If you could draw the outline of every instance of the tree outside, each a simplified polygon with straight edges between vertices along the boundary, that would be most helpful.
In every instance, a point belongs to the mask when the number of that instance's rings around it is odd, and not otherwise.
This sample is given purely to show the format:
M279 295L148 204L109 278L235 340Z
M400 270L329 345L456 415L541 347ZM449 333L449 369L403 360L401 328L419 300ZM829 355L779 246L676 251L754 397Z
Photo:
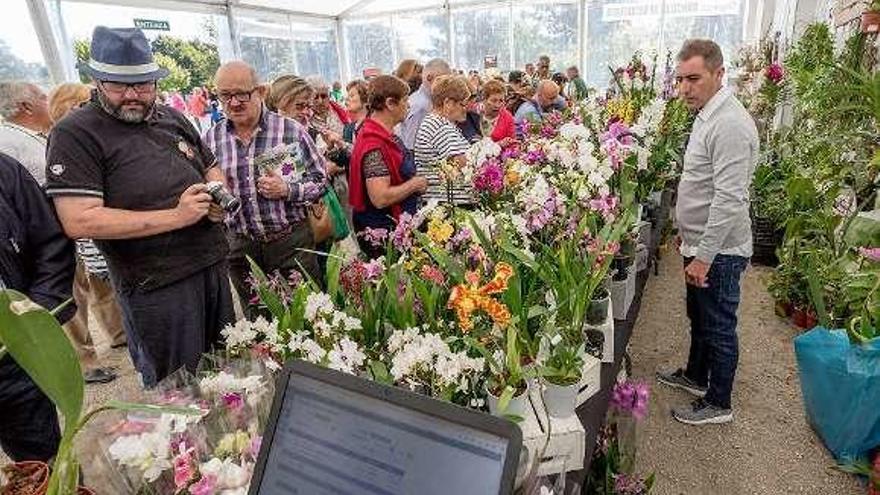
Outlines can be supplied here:
M24 80L39 83L49 83L49 76L47 68L40 63L27 62L15 55L5 41L0 38L0 80Z
M170 73L168 77L159 82L159 88L164 91L190 93L194 87L210 86L213 76L220 64L219 53L216 44L197 40L187 40L167 35L159 35L151 44L157 64L168 69ZM78 39L73 41L73 49L77 63L89 60L90 39ZM90 82L88 77L80 73L80 77L83 82Z

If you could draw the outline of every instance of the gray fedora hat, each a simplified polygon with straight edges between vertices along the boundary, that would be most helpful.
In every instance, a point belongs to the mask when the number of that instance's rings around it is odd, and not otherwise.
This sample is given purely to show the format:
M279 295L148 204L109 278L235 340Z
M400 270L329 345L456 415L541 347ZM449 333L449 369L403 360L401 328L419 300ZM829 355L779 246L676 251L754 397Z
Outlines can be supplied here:
M99 26L94 29L91 43L90 54L90 60L79 63L79 68L86 74L99 81L110 81L126 83L136 83L153 81L166 77L169 72L154 62L149 42L141 30L136 28L110 28Z

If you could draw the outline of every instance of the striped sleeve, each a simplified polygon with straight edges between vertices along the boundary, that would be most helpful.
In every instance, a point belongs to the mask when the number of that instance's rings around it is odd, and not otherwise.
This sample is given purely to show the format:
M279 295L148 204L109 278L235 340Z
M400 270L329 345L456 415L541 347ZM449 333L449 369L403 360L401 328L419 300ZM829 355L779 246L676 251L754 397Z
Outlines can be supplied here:
M88 239L78 239L76 242L76 250L79 258L88 273L96 275L103 276L108 273L108 269L107 264L102 254L92 240Z
M470 145L457 128L449 121L431 113L423 122L416 137L415 156L419 169L419 174L425 177L428 183L428 188L423 197L428 201L435 199L441 201L448 201L451 197L453 204L470 204L474 202L471 185L463 182L461 178L449 185L441 178L438 168L439 164L445 160L455 156L464 154L468 149Z

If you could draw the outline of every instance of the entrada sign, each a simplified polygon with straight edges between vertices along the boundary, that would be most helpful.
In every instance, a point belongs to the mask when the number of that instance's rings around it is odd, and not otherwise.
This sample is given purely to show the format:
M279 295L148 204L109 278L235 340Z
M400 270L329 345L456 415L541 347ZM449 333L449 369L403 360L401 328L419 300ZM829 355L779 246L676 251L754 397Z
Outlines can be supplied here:
M168 21L157 20L141 19L135 18L134 23L135 27L145 30L153 30L170 31L170 26Z

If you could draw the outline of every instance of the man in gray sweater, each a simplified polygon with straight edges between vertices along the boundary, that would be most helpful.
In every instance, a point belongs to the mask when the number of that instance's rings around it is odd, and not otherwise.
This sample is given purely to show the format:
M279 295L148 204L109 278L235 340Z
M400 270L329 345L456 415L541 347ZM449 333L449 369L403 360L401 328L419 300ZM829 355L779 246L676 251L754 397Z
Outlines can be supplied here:
M687 296L687 312L691 325L691 344L686 368L657 375L659 382L687 391L698 398L690 404L673 410L674 419L687 424L727 423L733 420L731 395L738 358L737 310L740 299L740 279L753 252L749 211L749 189L758 155L758 135L753 119L729 89L722 87L724 72L722 53L715 41L696 39L686 41L678 54L677 81L680 96L696 116L685 154L683 171L678 190L676 214L680 235L679 248L684 259Z

